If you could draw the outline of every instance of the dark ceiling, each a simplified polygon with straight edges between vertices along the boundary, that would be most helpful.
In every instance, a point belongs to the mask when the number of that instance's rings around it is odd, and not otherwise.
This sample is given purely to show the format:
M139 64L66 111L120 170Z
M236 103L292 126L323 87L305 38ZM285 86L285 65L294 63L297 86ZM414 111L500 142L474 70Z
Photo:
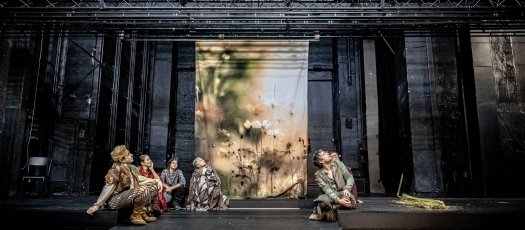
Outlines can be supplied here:
M525 1L512 0L488 1L447 0L393 1L377 0L357 1L309 0L243 0L205 0L183 1L165 0L161 1L131 0L16 0L4 1L0 0L0 36L6 37L39 34L43 32L76 34L115 33L127 38L142 39L316 39L322 37L371 36L387 36L393 32L403 31L407 36L434 35L455 33L460 29L469 29L472 33L509 34L517 36L525 36Z

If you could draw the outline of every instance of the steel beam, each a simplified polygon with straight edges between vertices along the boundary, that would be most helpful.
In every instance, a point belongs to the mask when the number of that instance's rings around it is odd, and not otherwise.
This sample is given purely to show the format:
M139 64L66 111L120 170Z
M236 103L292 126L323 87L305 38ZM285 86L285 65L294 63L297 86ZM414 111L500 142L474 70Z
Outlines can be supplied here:
M516 36L525 34L525 4L521 1L385 1L356 1L300 0L242 1L238 0L176 1L93 0L89 1L73 0L48 0L38 1L20 0L0 3L0 36L24 36L37 33L58 31L73 34L87 34L97 32L122 34L123 38L134 37L148 39L242 39L250 38L267 39L302 39L306 37L373 36L382 31L385 35L390 31L405 31L408 35L439 34L455 33L458 29L467 29L481 32L508 33Z

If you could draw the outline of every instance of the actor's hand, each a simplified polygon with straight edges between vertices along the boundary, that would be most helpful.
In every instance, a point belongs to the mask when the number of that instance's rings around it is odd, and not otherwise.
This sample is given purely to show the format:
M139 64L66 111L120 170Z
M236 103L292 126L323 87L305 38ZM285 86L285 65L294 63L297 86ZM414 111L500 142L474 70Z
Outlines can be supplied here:
M340 199L338 203L343 206L348 208L352 208L353 206L351 201L346 198L341 198L343 199Z
M99 206L93 205L95 206L92 206L89 208L88 209L86 212L88 213L86 214L93 216L94 213L99 210Z
M350 197L351 194L349 190L345 189L342 191L342 195L345 197Z
M175 185L174 184L173 189L177 189L183 186L179 183Z
M154 164L152 160L150 164L148 167L149 170L153 172L154 170Z

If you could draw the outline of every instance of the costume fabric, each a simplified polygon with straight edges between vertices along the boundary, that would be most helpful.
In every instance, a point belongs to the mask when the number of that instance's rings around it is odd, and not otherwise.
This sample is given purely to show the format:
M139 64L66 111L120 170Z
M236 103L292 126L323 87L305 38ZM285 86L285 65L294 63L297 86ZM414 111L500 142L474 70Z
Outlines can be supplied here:
M229 202L229 198L222 193L221 188L221 181L216 171L209 165L208 165L203 168L204 172L203 173L200 169L196 169L191 178L190 182L190 186L189 193L187 201L187 209L192 210L202 211L213 210L223 210L228 209Z

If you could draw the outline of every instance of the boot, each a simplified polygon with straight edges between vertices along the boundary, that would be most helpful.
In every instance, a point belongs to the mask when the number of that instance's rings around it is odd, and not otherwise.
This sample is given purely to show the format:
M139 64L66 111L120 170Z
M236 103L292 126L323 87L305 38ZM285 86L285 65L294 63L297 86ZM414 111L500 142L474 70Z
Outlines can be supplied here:
M319 214L313 213L315 214L311 214L309 217L309 220L315 220L320 221L324 219L324 215L323 214Z
M141 211L141 215L142 219L146 221L147 222L152 222L156 221L156 217L150 216L148 215L146 211L147 209L148 208L144 207L142 213Z
M144 225L147 223L143 220L142 216L143 210L144 210L144 206L142 205L135 204L132 214L130 218L131 222L136 225Z

